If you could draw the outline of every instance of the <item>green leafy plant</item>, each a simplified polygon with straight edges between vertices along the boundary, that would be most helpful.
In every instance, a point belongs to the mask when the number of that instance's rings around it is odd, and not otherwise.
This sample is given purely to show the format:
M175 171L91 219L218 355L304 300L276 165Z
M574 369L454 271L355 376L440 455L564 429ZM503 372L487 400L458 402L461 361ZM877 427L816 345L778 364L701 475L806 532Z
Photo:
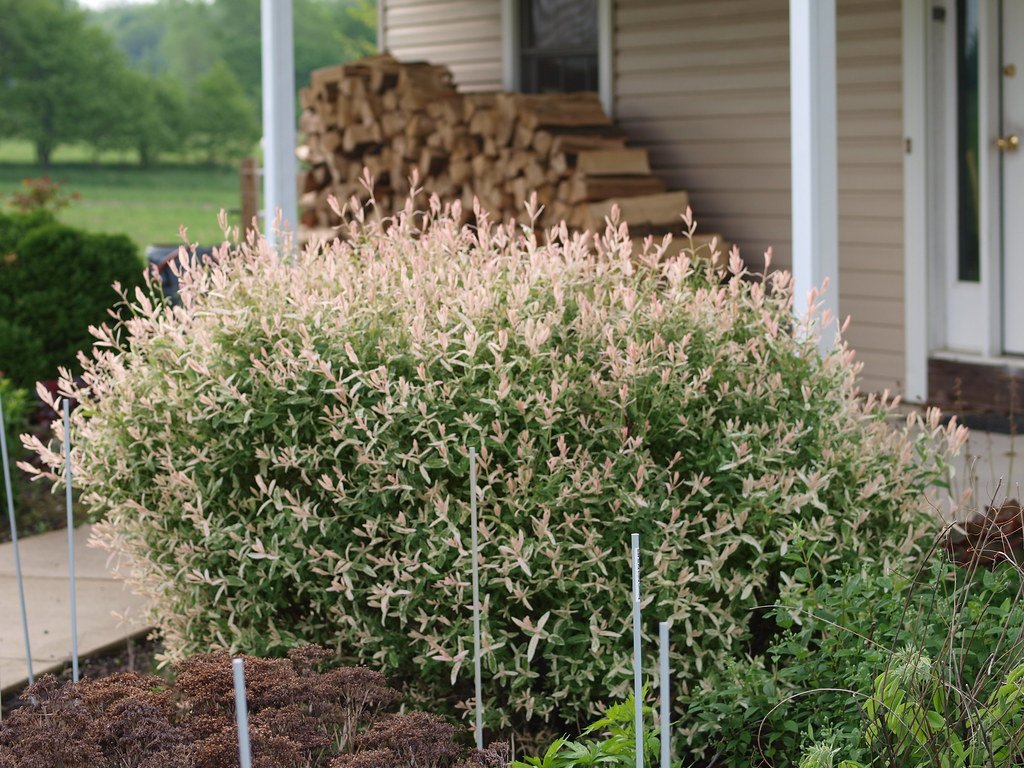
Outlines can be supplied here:
M510 768L581 768L585 766L602 766L632 768L636 763L635 698L631 692L625 701L611 706L604 712L603 716L585 729L578 740L571 740L566 737L555 739L541 756L528 756L511 764ZM660 736L656 726L644 731L643 742L644 759L647 765L657 765L660 758ZM644 722L653 722L653 710L644 704L642 712ZM646 699L646 687L643 692Z
M697 717L717 712L723 717L718 748L724 765L749 765L752 761L785 766L796 753L812 764L840 755L847 759L842 765L945 766L1018 766L1022 758L1021 678L1024 653L1020 640L1024 633L1024 579L1013 561L990 570L977 567L997 548L994 541L984 541L966 567L944 555L934 555L915 574L899 576L859 572L842 574L820 586L796 612L800 619L768 652L772 663L753 671L748 666L720 696L692 704ZM797 606L775 607L780 623ZM730 708L729 693L741 690L736 703ZM744 727L754 735L746 740L741 736ZM991 536L1005 534L993 525Z
M721 765L744 766L761 762L784 766L810 742L826 744L851 759L862 761L871 758L861 710L880 673L898 659L898 650L910 644L922 658L942 660L933 670L945 680L967 680L975 693L990 692L1021 656L1015 641L1024 627L1024 607L1019 604L1020 577L1014 568L1002 567L994 571L959 568L946 557L933 556L916 574L909 564L887 573L875 568L848 569L834 574L797 602L770 607L775 622L786 630L776 638L762 659L731 662L718 688L690 701L687 717L717 723L719 731L713 741ZM988 670L994 658L998 660L997 671Z
M892 666L875 679L873 691L864 708L868 723L865 733L866 741L881 758L869 764L897 765L918 768L937 766L944 768L1011 768L1021 765L1024 758L1024 664L1014 667L999 686L982 702L969 701L963 695L955 711L950 711L948 697L937 682L930 659L915 648L907 648L897 655ZM800 766L827 747L820 744L807 749ZM866 764L854 761L844 761L839 765L845 768L865 768ZM962 693L974 696L971 690Z
M897 421L890 400L861 396L853 354L842 342L821 357L813 318L793 329L789 274L749 275L736 253L728 280L687 253L666 259L659 243L634 253L627 229L613 222L602 236L539 231L516 223L461 228L458 214L433 199L425 210L408 209L384 223L348 210L344 238L291 253L257 241L222 250L209 266L183 271L178 308L137 300L120 336L106 332L84 366L83 382L60 385L82 403L72 418L82 503L101 521L98 536L121 559L135 589L152 598L152 614L173 659L210 646L276 654L317 639L367 663L382 664L411 683L413 695L467 709L473 695L468 448L477 448L480 462L480 563L485 711L491 726L527 732L568 725L564 702L582 702L592 712L608 688L620 698L629 690L628 533L641 534L646 640L657 636L657 619L671 617L679 633L671 655L681 700L715 689L727 660L761 655L779 628L751 617L754 606L794 599L845 564L903 562L934 525L925 494L964 435L934 412ZM58 483L62 459L41 441L34 448ZM701 748L716 725L703 720L683 735Z
M24 431L27 424L29 405L28 391L18 388L0 372L0 401L3 407L3 421L0 426L5 432L6 443L11 464L12 482L16 471L13 466L21 451L20 433ZM0 519L5 520L7 505L6 497L7 491L3 478L0 476ZM0 530L6 529L6 525L0 523Z
M840 750L829 742L819 742L806 749L801 757L798 768L862 768L857 762L849 760L842 760L836 763L836 757Z

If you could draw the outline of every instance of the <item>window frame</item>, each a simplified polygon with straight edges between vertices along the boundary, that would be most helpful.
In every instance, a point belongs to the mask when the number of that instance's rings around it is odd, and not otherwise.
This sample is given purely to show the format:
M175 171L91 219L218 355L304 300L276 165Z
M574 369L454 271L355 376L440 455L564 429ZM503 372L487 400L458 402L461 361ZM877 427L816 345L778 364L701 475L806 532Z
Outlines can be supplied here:
M502 42L503 84L505 90L516 92L521 91L523 50L521 37L522 21L520 12L521 0L502 0L501 13ZM614 116L613 101L614 86L613 81L613 41L612 37L613 21L613 0L597 0L598 26L598 94L604 109L610 116Z

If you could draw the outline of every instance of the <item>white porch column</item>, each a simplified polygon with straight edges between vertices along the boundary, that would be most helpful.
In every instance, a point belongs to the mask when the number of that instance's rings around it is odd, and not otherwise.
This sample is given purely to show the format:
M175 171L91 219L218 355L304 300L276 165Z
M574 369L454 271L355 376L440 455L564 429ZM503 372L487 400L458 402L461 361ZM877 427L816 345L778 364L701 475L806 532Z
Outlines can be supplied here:
M807 292L829 278L829 289L823 301L838 319L838 212L837 189L836 26L835 0L790 0L791 153L793 270L796 282L795 311L801 317L807 312ZM834 326L823 337L823 348L829 346L833 340Z
M284 221L290 229L297 226L297 168L295 156L296 140L292 0L261 0L262 82L262 114L264 165L264 231L269 239L274 240L273 222L278 210L282 211Z

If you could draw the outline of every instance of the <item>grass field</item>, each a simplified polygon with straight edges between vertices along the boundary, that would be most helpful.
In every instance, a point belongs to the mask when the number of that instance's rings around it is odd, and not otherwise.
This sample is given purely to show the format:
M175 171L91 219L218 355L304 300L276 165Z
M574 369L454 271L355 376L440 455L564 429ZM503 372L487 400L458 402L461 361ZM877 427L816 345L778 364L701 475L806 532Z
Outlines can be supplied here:
M1 141L0 146L0 208L7 208L5 197L18 188L24 178L48 176L63 183L66 191L79 193L81 198L57 214L62 222L91 231L127 234L139 247L141 256L146 245L153 243L179 244L179 226L187 226L189 241L204 244L218 243L223 239L216 219L221 208L228 210L230 223L239 224L240 191L237 169L178 163L143 169L133 164L130 156L109 153L96 157L91 153L75 147L57 149L50 169L44 169L34 163L31 147L25 142Z

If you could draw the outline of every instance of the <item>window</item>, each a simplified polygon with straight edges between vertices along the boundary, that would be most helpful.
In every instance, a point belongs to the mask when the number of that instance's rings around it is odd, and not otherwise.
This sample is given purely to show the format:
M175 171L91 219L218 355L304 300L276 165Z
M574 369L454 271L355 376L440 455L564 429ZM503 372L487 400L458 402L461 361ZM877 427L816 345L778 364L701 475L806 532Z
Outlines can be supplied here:
M527 93L599 91L599 65L598 0L521 0L519 11L520 23L520 83L522 91Z

